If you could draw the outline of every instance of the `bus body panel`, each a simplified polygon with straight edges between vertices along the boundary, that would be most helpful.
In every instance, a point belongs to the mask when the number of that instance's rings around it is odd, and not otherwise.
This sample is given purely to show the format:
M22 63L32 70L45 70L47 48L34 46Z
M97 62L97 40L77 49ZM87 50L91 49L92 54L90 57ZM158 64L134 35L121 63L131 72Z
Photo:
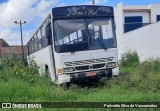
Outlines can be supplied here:
M39 72L40 76L49 76L53 82L54 80L55 82L55 78L54 74L55 76L54 72L53 63L52 65L53 61L52 63L53 59L52 61L51 50L51 46L47 46L46 48L41 49L41 50L36 52L32 54L27 57L28 58L28 62L30 62L29 59L33 59L39 67ZM46 75L46 72L45 65L49 66L48 67L48 74L50 75Z
M85 51L75 52L74 54L68 53L58 54L60 53L55 53L55 55L56 61L55 59L56 67L58 68L62 68L71 67L69 66L68 66L64 63L73 62L77 62L76 64L78 64L73 66L84 66L90 64L94 64L112 62L117 62L117 50L115 47L114 49L110 49L104 50L105 49L95 50ZM106 57L106 60L101 62L95 63L97 62L93 63L91 62L89 63L83 63L85 64L81 63L81 62L82 62L86 60L99 59L103 59L103 58L105 59ZM107 58L111 58L112 59L111 61L107 61ZM80 62L80 63L79 64L78 62Z
M58 74L58 72L56 72L58 75L58 81L55 82L58 84L59 84L67 82L71 82L72 75L77 75L81 73L83 73L80 75L84 75L84 73L89 72L94 72L98 73L100 69L101 70L106 71L109 69L113 70L112 71L112 75L115 76L119 75L119 71L118 62L117 64L118 59L116 55L117 55L117 48L114 48L112 49L103 50L105 49L98 50L94 50L86 51L75 52L74 54L69 53L65 53L61 54L57 53L55 54L55 58L58 58L55 61L57 69L61 68L59 69L74 67L72 68L80 67L89 66L89 67L93 65L93 66L95 65L104 64L104 66L96 68L90 68L73 72L65 73L64 71L62 74ZM116 63L116 66L114 67L107 67L108 62L109 63ZM100 60L102 61L98 61L96 64L96 60ZM95 60L95 62L92 61ZM87 63L84 62L88 61L87 62ZM68 63L68 65L65 64ZM89 61L91 62L88 62Z
M63 67L66 67L65 63L64 65L65 62L80 61L95 59L106 58L107 58L111 57L109 58L113 57L113 61L112 62L114 61L115 63L117 60L117 58L115 57L117 50L118 49L108 49L106 50L102 49L100 50L93 50L81 52L75 52L74 54L62 55L61 57L62 63L60 64L63 64Z

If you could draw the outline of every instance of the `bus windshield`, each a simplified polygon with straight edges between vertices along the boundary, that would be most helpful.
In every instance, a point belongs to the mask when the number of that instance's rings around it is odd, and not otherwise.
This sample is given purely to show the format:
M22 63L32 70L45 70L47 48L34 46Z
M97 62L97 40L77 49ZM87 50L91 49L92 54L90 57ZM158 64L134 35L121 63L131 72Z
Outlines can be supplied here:
M115 35L114 30L113 19L111 18L89 18L85 19L72 19L60 20L56 20L54 23L54 28L56 35L55 40L56 52L61 52L59 53L66 52L72 52L82 50L80 51L87 50L93 50L100 49L115 48L116 46Z

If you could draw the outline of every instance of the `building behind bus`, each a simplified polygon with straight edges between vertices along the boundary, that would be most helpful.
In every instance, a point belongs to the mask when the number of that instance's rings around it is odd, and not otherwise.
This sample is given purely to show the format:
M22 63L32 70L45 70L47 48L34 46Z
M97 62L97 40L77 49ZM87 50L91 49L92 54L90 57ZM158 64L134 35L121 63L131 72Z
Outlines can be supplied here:
M22 59L22 47L18 45L14 45L10 46L5 40L1 39L0 40L0 59L5 58L3 57L7 57L15 59ZM24 54L26 58L27 49L26 51L26 46L24 46Z

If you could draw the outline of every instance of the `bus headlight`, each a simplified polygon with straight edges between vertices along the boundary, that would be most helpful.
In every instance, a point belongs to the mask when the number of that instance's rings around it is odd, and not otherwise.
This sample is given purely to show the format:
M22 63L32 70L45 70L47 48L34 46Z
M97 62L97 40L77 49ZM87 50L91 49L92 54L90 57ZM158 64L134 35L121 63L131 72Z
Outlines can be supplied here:
M62 68L58 68L60 69L57 69L58 74L62 74Z
M75 70L72 68L65 68L64 67L63 72L73 72Z
M116 65L116 63L114 62L110 63L109 64L108 62L107 67L115 67Z

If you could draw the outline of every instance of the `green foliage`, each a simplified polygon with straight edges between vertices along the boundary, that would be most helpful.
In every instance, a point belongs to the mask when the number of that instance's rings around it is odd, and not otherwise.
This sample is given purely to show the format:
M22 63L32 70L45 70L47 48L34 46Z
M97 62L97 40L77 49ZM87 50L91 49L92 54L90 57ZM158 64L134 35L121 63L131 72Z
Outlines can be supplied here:
M129 51L127 52L122 55L121 61L121 65L127 67L133 66L137 66L139 63L139 57L136 51L130 52L132 51Z
M10 75L8 76L19 78L33 83L34 82L38 79L38 68L39 68L33 59L29 60L31 61L31 65L29 66L24 66L22 65L22 61L20 60L16 60L9 58L4 58L2 61L2 68L7 75ZM9 70L6 70L7 69Z
M108 83L110 87L115 86L117 86L130 91L137 91L142 93L151 92L151 93L156 92L160 92L160 59L151 59L142 63L136 67L135 66L129 67L120 66L120 73L124 75L121 75L120 77L112 79L113 80L105 80L104 82L100 81L102 82L104 86L108 86Z
M160 72L160 59L159 58L153 59L154 58L144 61L146 62L141 63L140 67L142 72L143 70L144 72L143 73L147 72L151 72L158 73Z
M30 60L30 66L23 67L21 64L21 61L16 61L9 59L10 60L5 60L0 71L0 92L1 98L1 102L40 102L51 101L55 102L59 101L70 102L104 102L160 102L160 96L160 59L151 59L149 60L134 66L132 65L129 67L120 66L120 70L121 76L109 79L107 78L102 78L99 82L97 87L84 87L82 88L75 84L72 84L68 90L65 90L61 87L55 85L51 85L51 81L47 78L43 78L38 76L38 67L33 59ZM80 111L86 110L89 111L95 110L96 111L100 109L76 109ZM65 109L54 109L57 110L62 111ZM114 109L115 110L120 111L124 109ZM146 110L142 108L138 111ZM66 109L69 111L75 109ZM112 111L113 109L106 109Z

